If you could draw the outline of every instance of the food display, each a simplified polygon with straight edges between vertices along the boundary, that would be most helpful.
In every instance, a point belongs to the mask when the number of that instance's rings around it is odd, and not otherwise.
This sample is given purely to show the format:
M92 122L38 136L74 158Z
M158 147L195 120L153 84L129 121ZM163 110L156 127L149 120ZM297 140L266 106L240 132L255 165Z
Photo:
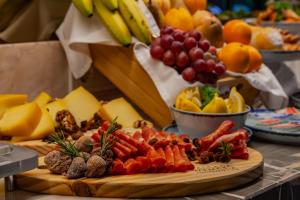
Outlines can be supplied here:
M293 22L300 22L300 16L294 11L292 6L289 2L285 2L277 1L278 2L274 2L268 5L267 9L264 11L260 12L257 18L258 20L258 22L265 21L272 21L270 22L281 21L286 23Z
M161 36L155 39L151 45L150 52L151 56L155 59L160 60L167 66L174 68L181 75L183 79L189 82L193 82L198 81L205 83L215 83L219 77L223 75L225 71L224 65L218 60L217 55L216 47L210 45L210 42L202 37L201 33L196 30L189 32L184 32L179 29L174 29L170 27L166 27L161 30Z

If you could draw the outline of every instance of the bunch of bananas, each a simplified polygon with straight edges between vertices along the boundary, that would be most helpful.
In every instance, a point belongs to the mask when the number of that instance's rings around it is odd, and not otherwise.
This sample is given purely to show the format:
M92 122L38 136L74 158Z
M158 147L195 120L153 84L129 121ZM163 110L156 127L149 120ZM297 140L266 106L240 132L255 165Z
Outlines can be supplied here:
M150 28L144 15L141 11L137 4L136 0L71 0L75 6L85 17L92 17L94 7L96 12L104 24L118 42L125 46L131 44L132 38L132 34L140 41L147 44L150 44L152 40L152 34Z

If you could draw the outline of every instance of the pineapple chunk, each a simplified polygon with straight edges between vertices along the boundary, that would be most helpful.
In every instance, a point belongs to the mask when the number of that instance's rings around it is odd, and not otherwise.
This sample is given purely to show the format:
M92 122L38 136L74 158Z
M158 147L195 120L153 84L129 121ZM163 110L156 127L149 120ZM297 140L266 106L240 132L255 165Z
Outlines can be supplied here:
M110 121L117 117L117 122L123 126L121 127L128 128L132 128L134 123L138 120L142 120L143 119L133 107L123 98L119 98L111 101L103 105L102 104L102 109L100 110L100 114L103 119Z
M0 97L0 119L1 119L6 110L12 107L23 104L27 101L28 95L24 94L1 94Z
M40 108L37 104L33 102L34 103L29 103L22 105L16 106L7 110L4 114L3 117L0 122L0 135L9 136L29 136L34 130L37 126L41 118L42 112Z
M45 92L41 92L38 96L37 95L33 101L34 102L36 102L40 107L44 107L46 104L52 100L52 97L48 94Z
M64 97L63 101L64 101L68 109L74 117L76 122L79 127L81 123L83 121L92 119L95 113L99 111L101 107L101 103L97 100L95 96L94 96L85 89L82 87L78 87L78 88L69 93L68 95Z
M42 115L39 123L30 136L14 136L11 141L14 142L26 141L31 140L37 140L42 139L48 135L49 135L54 132L55 127L54 120L53 122L51 115L47 111L44 107L42 110Z
M56 99L56 100L52 102L47 104L45 107L46 109L49 113L54 123L56 124L56 116L57 112L61 111L62 110L67 110L67 107L62 99Z

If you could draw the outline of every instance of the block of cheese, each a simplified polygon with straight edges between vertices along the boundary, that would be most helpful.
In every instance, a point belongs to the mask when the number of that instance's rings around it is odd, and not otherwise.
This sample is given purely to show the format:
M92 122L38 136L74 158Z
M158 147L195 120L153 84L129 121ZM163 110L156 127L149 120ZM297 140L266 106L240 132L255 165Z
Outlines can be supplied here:
M42 112L40 108L37 104L33 102L34 103L29 103L17 106L14 107L7 110L0 121L0 135L9 136L29 136L34 130L37 126L41 118Z
M67 110L67 109L66 105L62 99L56 99L55 101L48 103L45 107L46 109L49 113L54 123L56 124L56 118L55 120L57 112L61 111L62 110Z
M40 107L44 107L46 104L52 100L52 97L48 94L45 92L41 92L38 96L37 95L33 101L34 102L36 102Z
M142 120L143 119L133 107L123 98L117 98L103 105L102 104L102 109L100 110L100 114L103 119L111 121L118 116L117 121L117 122L122 125L122 127L126 128L130 128L133 127L134 122L138 120Z
M95 113L99 112L99 111L101 107L101 103L97 100L95 96L90 93L85 89L82 87L78 87L78 88L69 93L68 95L64 97L63 101L64 101L68 109L72 114L73 115L78 126L80 126L81 122L85 120L89 120L92 119Z
M28 95L24 94L1 94L0 97L0 120L6 110L12 107L23 104L27 101Z
M37 140L42 139L48 135L52 134L55 130L55 124L49 112L44 108L42 110L42 115L40 121L37 126L31 134L32 135L26 136L16 136L12 137L11 141L14 142L26 141L31 140Z

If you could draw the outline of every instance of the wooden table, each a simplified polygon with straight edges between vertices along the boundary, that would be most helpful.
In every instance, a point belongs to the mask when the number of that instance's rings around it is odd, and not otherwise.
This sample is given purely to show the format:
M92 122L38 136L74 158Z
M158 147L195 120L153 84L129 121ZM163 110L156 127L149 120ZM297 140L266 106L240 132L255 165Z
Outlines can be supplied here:
M254 199L252 200L266 200L270 199L274 200L285 199L283 200L292 199L300 199L300 147L275 144L270 144L256 140L250 143L250 146L258 150L263 154L265 159L264 172L264 176L252 183L240 188L220 193L215 193L207 195L189 197L180 199L203 200L216 200L220 199L225 200ZM65 200L92 200L96 198L69 197L65 196L55 196L31 193L18 190L12 193L4 193L3 189L0 190L0 200L5 199L12 199L35 200L41 199L46 200L58 199ZM3 188L3 180L1 180L0 185Z

